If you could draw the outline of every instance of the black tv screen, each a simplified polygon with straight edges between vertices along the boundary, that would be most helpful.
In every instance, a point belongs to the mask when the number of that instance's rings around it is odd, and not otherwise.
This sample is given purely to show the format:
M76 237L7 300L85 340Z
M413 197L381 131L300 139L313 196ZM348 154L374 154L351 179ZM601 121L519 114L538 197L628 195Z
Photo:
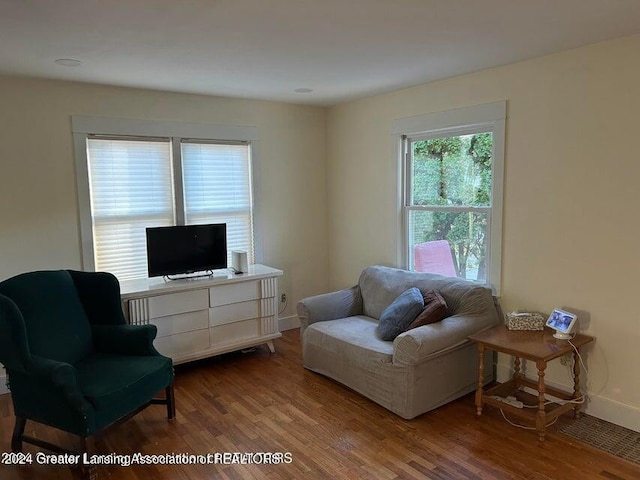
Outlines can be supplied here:
M146 229L148 277L188 273L227 268L226 224L207 224L205 225L195 225L160 227L151 227Z

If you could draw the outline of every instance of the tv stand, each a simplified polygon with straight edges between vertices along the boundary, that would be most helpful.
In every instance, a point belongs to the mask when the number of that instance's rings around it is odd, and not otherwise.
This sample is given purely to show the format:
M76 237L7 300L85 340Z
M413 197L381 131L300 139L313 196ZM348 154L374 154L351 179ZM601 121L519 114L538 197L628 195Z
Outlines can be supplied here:
M154 345L159 352L172 358L175 364L183 363L211 356L264 344L274 353L273 339L281 336L278 327L278 297L277 278L284 273L280 270L258 264L250 266L248 271L240 276L228 271L208 277L175 279L167 283L161 278L140 279L120 282L125 315L130 324L155 324L159 331Z
M213 277L215 275L214 271L210 270L209 271L196 273L184 274L180 274L183 276L167 275L162 276L162 279L166 282L177 280L189 280Z

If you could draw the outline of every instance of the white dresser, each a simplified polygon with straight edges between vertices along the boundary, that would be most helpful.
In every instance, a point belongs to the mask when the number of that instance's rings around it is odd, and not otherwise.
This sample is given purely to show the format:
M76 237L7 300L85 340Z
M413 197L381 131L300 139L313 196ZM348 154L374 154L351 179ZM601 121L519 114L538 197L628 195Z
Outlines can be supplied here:
M282 275L283 271L257 264L249 267L249 272L237 275L230 272L217 273L211 277L165 281L161 278L144 279L120 282L125 314L130 324L153 324L157 326L158 332L154 345L159 352L171 358L177 364L266 343L273 353L273 339L281 336L278 327L278 286L277 277Z

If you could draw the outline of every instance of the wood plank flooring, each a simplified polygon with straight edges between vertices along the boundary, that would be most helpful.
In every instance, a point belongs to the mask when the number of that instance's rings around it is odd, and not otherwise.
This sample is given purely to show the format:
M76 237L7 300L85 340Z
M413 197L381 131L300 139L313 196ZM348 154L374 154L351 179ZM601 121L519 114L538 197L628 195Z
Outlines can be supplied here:
M205 454L219 452L289 452L293 461L288 464L245 465L188 465L102 466L98 468L98 478L116 480L168 479L189 480L222 479L369 479L382 480L405 479L478 479L583 480L596 479L640 479L640 467L587 446L555 432L555 426L550 428L546 442L538 444L536 433L512 427L505 422L495 408L487 407L482 418L474 418L473 394L410 421L403 420L347 388L302 368L299 332L291 329L275 342L277 352L270 355L265 345L250 353L235 353L177 367L175 384L177 419L168 423L164 406L152 406L134 418L114 428L95 442L96 453L103 454L157 454L172 453ZM0 480L29 480L72 479L69 467L35 465L20 467L0 465ZM14 419L9 395L0 396L0 452L8 452ZM27 422L27 433L72 448L78 447L73 437L51 428ZM35 453L36 447L26 446L25 451Z

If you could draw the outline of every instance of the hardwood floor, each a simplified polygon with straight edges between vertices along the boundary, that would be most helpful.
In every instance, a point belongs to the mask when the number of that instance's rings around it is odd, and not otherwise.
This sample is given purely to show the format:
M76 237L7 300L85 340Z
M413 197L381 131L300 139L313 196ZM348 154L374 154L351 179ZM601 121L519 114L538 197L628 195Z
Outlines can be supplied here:
M473 394L407 422L337 383L302 369L299 330L290 330L276 343L276 353L270 355L265 345L250 353L235 353L176 368L175 394L177 405L177 420L168 423L164 406L152 406L129 421L115 427L95 442L96 454L161 454L172 453L205 454L219 452L290 452L292 463L257 465L184 465L98 466L99 478L117 480L165 479L199 480L206 479L435 479L581 479L640 479L640 467L589 447L555 432L551 426L545 443L539 445L536 433L512 427L505 422L495 408L487 407L482 418L474 418ZM19 467L0 465L0 480L72 479L69 467L36 465ZM0 453L9 451L14 418L9 395L0 396ZM78 447L73 437L51 428L27 422L27 433L72 448ZM26 446L25 451L35 454L37 448Z

